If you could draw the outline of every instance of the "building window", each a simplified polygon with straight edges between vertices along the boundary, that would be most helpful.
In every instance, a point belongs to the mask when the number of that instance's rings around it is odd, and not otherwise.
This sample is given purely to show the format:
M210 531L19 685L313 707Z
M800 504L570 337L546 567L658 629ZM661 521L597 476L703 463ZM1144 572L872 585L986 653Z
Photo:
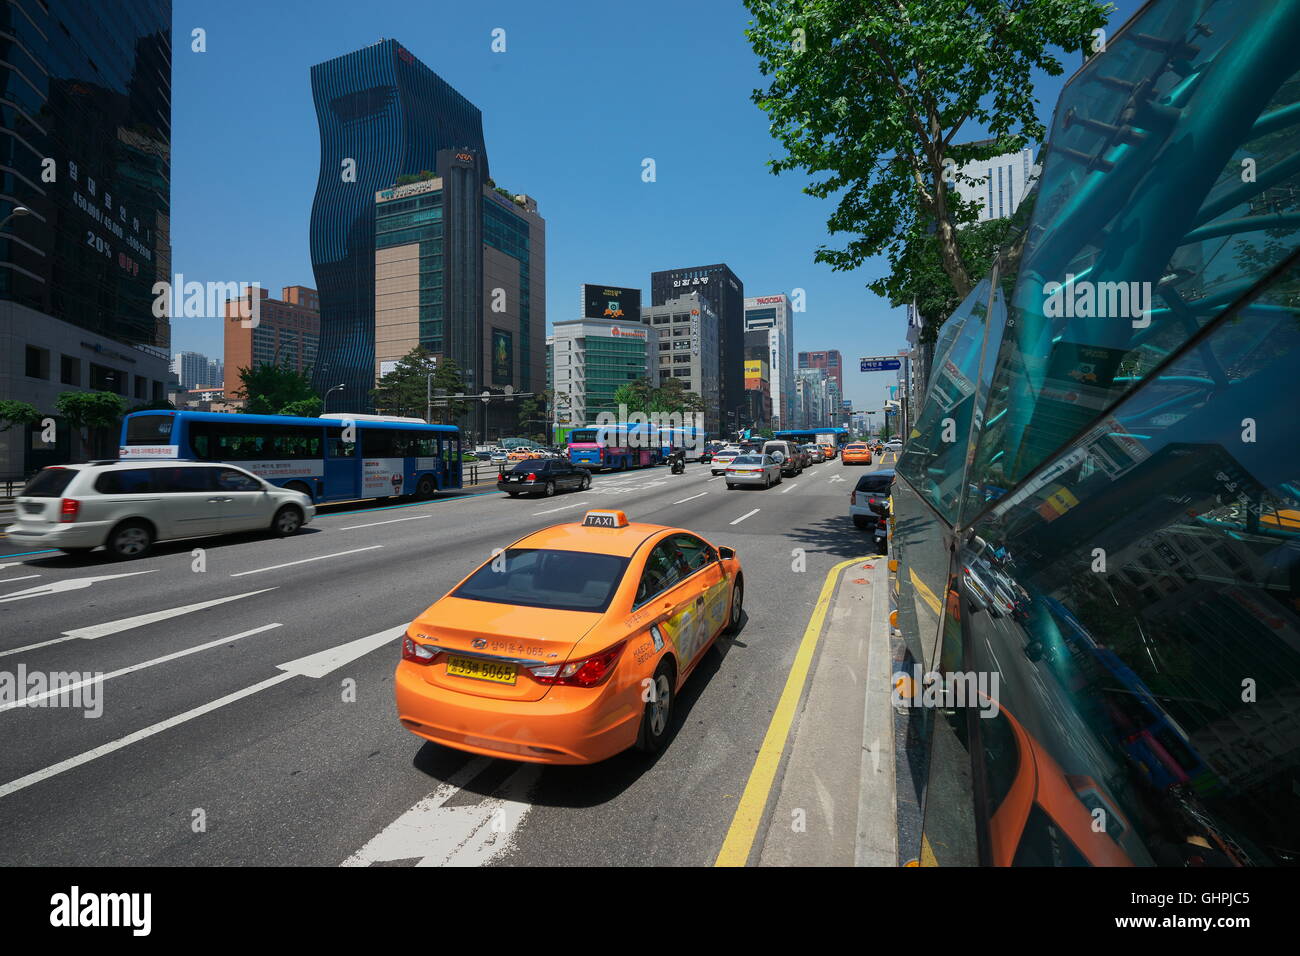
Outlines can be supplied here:
M89 384L92 389L126 395L125 373L91 362L90 367Z
M145 400L147 396L148 379L138 375L134 377L134 396L136 399Z
M74 357L63 355L61 356L60 371L60 379L62 384L78 386L81 384L81 364L79 359Z
M25 373L29 378L49 379L49 351L33 346L26 346L26 358Z

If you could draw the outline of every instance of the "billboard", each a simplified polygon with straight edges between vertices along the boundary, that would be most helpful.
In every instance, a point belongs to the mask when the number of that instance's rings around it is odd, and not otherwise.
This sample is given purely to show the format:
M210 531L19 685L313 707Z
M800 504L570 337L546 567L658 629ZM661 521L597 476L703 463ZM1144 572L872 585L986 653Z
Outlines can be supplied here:
M619 287L584 284L582 288L583 292L583 318L617 319L636 323L640 323L641 303L641 290Z
M511 332L493 328L491 332L491 385L504 385L513 384L513 336Z
M745 360L744 367L745 389L759 389L763 381L768 379L767 364L764 360Z

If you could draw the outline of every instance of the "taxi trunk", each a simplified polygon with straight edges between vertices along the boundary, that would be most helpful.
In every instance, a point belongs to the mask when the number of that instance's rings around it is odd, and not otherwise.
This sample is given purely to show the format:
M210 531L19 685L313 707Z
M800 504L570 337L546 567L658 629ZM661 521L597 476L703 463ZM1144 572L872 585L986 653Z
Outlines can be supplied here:
M467 695L517 701L541 700L552 685L534 680L528 667L564 663L575 646L602 617L597 613L507 605L446 597L414 621L407 632L426 645L434 645L440 650L430 663L417 665L426 684Z

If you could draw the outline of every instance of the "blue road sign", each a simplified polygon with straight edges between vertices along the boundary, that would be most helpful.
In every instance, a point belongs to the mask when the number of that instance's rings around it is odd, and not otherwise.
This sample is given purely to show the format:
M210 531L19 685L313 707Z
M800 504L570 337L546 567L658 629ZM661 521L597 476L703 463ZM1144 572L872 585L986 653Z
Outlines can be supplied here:
M901 361L898 359L876 359L872 360L862 360L860 363L860 371L865 372L873 372L897 370L901 368Z

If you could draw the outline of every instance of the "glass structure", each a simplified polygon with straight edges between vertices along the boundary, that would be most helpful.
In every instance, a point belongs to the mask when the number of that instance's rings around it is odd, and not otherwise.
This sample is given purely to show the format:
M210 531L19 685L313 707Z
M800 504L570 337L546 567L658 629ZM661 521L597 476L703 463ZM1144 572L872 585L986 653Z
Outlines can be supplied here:
M365 411L374 383L375 194L398 183L398 178L436 170L444 176L447 203L478 203L482 181L488 174L480 110L395 41L390 39L311 67L311 82L321 139L321 164L310 224L311 256L320 300L321 330L317 387L346 386L330 406L334 411ZM478 275L479 241L476 228L461 244L464 248L446 250L467 284ZM476 161L438 171L438 151L465 149ZM459 361L469 355L474 343L465 342L446 349ZM454 207L449 214L466 223L478 218ZM478 315L478 299L463 306ZM431 313L427 321L432 336L437 321Z
M910 780L899 801L922 812L920 838L902 854L923 864L1283 866L1300 862L1300 457L1294 388L1300 376L1300 62L1294 54L1300 23L1298 0L1225 3L1152 0L1068 82L1057 105L1038 183L1017 211L1013 235L987 276L940 329L926 398L898 463L891 545L899 561L897 603L908 660L949 688L963 675L988 675L989 695L957 706L908 708Z
M0 220L22 205L33 214L9 220L0 237L0 297L128 345L169 347L168 315L154 316L154 282L170 280L171 0L107 0L91 3L32 0L6 0L0 6L0 109L3 119L0 149ZM119 380L116 391L131 394Z

